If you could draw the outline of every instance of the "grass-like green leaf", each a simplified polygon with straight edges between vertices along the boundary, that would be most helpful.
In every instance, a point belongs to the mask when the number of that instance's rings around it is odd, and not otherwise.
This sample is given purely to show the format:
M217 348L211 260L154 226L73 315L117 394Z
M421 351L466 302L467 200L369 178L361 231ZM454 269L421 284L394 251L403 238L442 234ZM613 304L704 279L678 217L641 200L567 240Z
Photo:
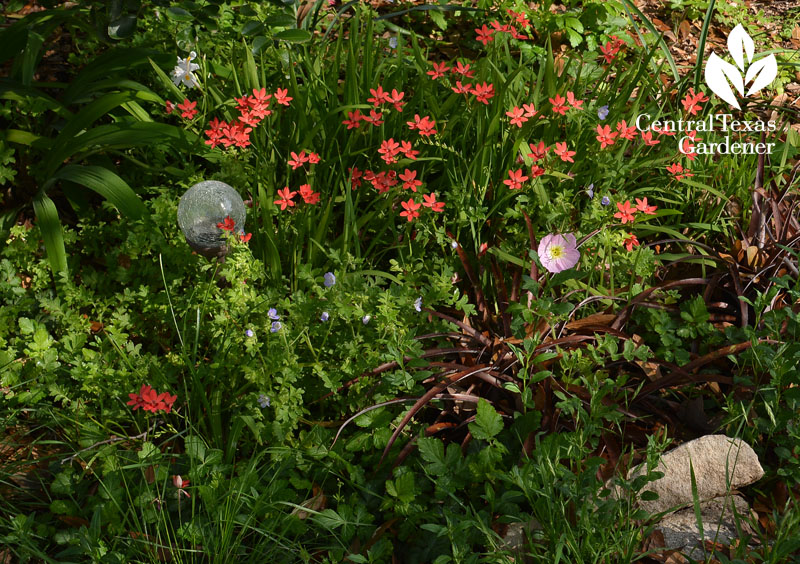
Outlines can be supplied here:
M132 219L139 219L148 213L144 203L128 184L115 173L101 166L91 166L67 165L58 171L51 179L56 180L61 180L73 182L89 188L102 196L117 208L121 214Z
M54 273L65 271L67 270L67 263L62 228L54 202L45 193L39 193L33 201L34 210L44 242L50 264Z

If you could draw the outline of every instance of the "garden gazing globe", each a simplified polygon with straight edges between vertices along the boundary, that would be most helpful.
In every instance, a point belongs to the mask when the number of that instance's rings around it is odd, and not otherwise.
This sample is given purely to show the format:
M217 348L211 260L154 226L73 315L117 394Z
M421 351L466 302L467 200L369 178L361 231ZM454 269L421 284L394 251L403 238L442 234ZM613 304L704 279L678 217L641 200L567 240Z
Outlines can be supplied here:
M228 216L235 222L234 233L243 233L246 215L245 204L237 191L226 183L211 180L198 183L187 190L180 199L177 214L178 223L190 247L197 252L209 258L225 255L227 251L223 231L218 225Z

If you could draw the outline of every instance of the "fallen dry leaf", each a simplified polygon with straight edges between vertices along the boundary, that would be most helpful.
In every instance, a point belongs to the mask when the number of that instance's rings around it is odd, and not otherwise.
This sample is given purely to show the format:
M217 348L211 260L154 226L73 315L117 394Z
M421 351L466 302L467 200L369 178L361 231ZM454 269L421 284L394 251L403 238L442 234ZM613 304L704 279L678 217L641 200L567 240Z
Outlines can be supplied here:
M303 501L300 505L312 511L319 511L325 508L327 500L320 487L315 484L312 489L313 496L307 500ZM290 514L295 515L302 520L306 519L312 514L296 507Z
M578 330L586 326L595 325L609 325L616 317L616 315L612 314L595 313L584 318L572 321L566 325L566 329L573 330Z

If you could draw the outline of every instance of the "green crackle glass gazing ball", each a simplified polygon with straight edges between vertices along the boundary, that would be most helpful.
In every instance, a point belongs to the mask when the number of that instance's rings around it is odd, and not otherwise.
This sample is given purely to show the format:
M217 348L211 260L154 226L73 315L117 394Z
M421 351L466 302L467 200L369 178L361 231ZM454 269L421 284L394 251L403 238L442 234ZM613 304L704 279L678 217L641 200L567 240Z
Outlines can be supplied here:
M178 223L190 247L200 254L209 258L224 256L227 251L222 231L217 225L225 220L228 216L234 221L236 233L243 233L246 215L245 204L236 190L226 183L211 180L197 183L186 191L180 199L177 212Z

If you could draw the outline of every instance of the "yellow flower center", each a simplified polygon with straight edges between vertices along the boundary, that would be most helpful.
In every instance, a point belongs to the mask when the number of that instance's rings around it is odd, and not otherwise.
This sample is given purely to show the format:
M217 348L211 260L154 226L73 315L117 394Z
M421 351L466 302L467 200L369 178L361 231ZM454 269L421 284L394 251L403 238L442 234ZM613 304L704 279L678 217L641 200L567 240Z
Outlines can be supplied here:
M550 247L549 252L551 258L556 260L563 257L565 253L564 247L560 245L555 245Z

